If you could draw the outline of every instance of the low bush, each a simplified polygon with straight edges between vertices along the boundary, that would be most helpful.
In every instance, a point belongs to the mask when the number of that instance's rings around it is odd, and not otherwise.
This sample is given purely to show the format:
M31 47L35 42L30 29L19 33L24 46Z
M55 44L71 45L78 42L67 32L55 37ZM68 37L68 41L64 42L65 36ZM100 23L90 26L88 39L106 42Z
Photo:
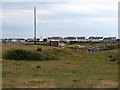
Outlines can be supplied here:
M37 67L36 65L36 68L40 68L42 67L38 65Z
M113 45L107 45L106 48L107 46L107 50L112 50L117 48Z
M17 50L8 51L3 58L8 59L21 60L43 60L45 59L41 56L42 55L37 53L33 52L35 53L28 51L27 51L20 49L15 49Z
M41 48L37 48L37 51L42 51L42 49Z
M109 45L111 44L100 47L100 49L101 51L110 50L118 49L118 45Z
M12 50L7 52L3 57L3 59L7 59L12 60L10 59L17 60L30 60L37 61L50 60L56 60L55 56L54 58L51 56L47 56L40 53L27 51L25 50L19 49L15 49L17 50Z

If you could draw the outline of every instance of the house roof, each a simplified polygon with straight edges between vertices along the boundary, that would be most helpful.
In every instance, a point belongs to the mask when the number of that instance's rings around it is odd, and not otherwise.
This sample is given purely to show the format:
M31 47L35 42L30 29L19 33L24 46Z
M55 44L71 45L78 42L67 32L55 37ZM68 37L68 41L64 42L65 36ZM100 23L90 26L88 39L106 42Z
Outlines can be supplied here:
M103 39L103 37L89 37L89 39Z
M102 40L112 40L109 38L105 38Z
M107 37L102 40L109 40L116 39L116 37Z
M108 37L111 39L116 39L116 37Z
M52 39L60 39L60 37L52 37Z
M67 37L67 39L76 39L76 37Z
M85 37L77 37L77 39L85 39Z
M34 40L32 38L28 38L27 40Z
M52 39L52 37L48 37L48 39Z
M67 37L63 38L66 39L67 39Z
M62 37L48 37L48 39L62 39Z
M18 40L26 40L22 38L17 38L19 39L15 39Z
M8 39L5 40L14 40L10 38Z

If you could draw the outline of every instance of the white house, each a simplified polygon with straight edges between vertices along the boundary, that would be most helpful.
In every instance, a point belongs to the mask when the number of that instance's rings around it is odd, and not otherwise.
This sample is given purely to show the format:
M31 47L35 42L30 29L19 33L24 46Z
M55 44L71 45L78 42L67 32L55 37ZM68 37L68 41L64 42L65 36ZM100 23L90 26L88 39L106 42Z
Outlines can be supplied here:
M62 37L48 37L47 40L48 42L53 41L63 41Z
M66 42L77 41L76 37L65 37L64 40Z
M80 42L86 42L88 41L84 38L86 37L77 37L77 41Z
M103 37L89 37L88 41L91 42L101 42L103 39Z
M18 42L17 39L12 39L11 43L12 42Z
M9 38L8 40L6 37L5 41L8 42L12 42L13 39Z
M29 38L28 37L27 42L33 42L35 40L33 38Z
M109 41L116 41L116 37L107 37L102 40L106 42Z
M62 37L52 37L52 41L60 41L60 38Z
M52 39L52 37L47 37L47 42L50 42Z
M12 42L25 42L25 39L21 38L14 38L13 37Z

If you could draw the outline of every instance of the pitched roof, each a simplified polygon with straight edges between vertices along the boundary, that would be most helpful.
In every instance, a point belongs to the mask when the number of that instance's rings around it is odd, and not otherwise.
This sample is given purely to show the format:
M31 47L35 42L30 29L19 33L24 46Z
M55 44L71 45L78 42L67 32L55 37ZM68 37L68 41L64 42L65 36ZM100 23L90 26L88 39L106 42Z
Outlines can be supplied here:
M102 40L112 40L109 38L105 38Z
M109 40L116 39L116 37L107 37L102 40Z
M52 37L48 37L48 39L52 39Z
M48 37L48 39L62 39L62 37Z
M103 37L89 37L89 39L103 39Z
M116 39L116 37L108 37L111 39Z
M85 39L85 37L77 37L77 39Z
M66 39L67 39L67 37L63 38Z
M22 38L17 38L19 39L15 39L18 40L26 40Z
M52 37L52 39L60 39L60 37Z
M32 38L28 38L27 40L34 40Z
M76 39L76 37L67 37L67 39Z

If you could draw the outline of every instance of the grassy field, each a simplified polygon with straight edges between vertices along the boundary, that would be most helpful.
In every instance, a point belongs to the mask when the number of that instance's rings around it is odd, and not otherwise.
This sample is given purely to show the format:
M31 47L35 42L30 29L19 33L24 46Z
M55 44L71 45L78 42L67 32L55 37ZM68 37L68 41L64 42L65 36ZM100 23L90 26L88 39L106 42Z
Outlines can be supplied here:
M38 45L28 45L10 44L3 44L3 46L2 50L3 56L8 50L17 49L22 49L34 52L36 52L37 48L42 48L41 54L42 53L56 56L58 59L59 60L41 61L30 61L24 60L20 61L10 60L3 60L2 64L2 68L3 88L117 88L118 86L118 61L111 62L108 58L108 55L112 54L113 55L117 55L117 50L105 51L89 53L84 51L74 50L67 48L61 48ZM37 68L37 66L40 66L40 68Z

